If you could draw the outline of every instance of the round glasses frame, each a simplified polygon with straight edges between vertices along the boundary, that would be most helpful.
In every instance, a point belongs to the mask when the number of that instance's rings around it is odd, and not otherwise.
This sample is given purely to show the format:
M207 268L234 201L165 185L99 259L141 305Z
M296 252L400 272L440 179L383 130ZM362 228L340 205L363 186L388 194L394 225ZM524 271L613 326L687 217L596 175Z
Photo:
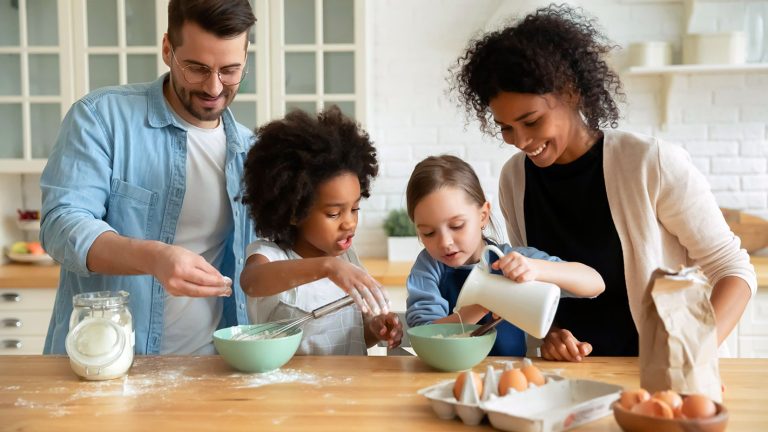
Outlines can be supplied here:
M171 47L171 51L174 61L181 70L183 78L190 84L199 84L208 80L213 70L209 67L205 65L191 64L183 67L178 61L175 55L175 50ZM230 86L240 84L246 77L248 70L246 65L243 69L238 80L232 83L228 77L222 78L221 70L216 71L217 76L222 85ZM247 65L247 50L245 60Z

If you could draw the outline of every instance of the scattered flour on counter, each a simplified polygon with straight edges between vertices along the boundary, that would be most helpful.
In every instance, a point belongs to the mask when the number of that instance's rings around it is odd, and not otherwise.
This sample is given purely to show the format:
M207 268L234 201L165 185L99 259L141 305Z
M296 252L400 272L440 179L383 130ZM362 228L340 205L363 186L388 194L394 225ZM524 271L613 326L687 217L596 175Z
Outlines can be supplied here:
M291 369L279 369L269 372L257 374L238 374L230 375L230 377L236 377L240 378L241 382L236 388L247 388L260 387L266 385L296 382L310 384L319 384L321 380L315 375Z
M151 393L158 393L157 388L163 388L164 390L176 388L189 382L201 379L201 377L196 377L185 375L182 370L168 370L150 374L134 375L129 374L120 379L103 381L81 382L81 388L72 395L69 400L76 399L100 397L126 397L140 396ZM160 392L161 397L165 397L165 392Z
M69 411L57 404L47 404L30 401L18 397L14 405L14 406L21 408L38 409L42 409L46 410L50 414L56 417L60 417L69 414Z
M184 368L169 370L159 368L146 373L135 375L129 374L120 379L101 381L80 381L75 390L59 386L51 387L49 391L63 394L58 403L45 403L19 398L15 402L14 407L29 409L43 409L53 416L63 416L69 414L66 405L74 401L91 398L106 398L139 397L150 394L163 399L174 396L171 391L196 381L206 381L218 386L225 386L233 388L255 388L274 384L299 383L317 386L341 383L340 379L332 377L322 377L292 369L278 369L267 373L255 374L235 373L228 375L187 375ZM11 391L19 391L22 386L7 386L0 389ZM342 380L346 385L353 380L350 376ZM288 417L278 419L277 425ZM97 416L101 414L97 409L93 414Z

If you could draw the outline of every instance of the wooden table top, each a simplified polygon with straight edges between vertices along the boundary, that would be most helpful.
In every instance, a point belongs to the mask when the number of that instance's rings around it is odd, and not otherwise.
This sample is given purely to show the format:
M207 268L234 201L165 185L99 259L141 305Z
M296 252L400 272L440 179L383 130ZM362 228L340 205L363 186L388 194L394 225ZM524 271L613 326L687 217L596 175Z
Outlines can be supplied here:
M128 377L104 382L80 381L72 372L65 356L0 356L0 430L78 431L97 430L242 430L367 431L493 430L488 423L469 428L458 420L440 420L432 410L427 400L415 392L419 389L456 376L452 373L435 372L415 357L295 357L281 369L267 374L244 374L234 371L218 356L192 357L137 357ZM729 431L768 430L768 395L764 383L768 382L768 359L722 359L721 374L727 387L724 401L730 412ZM581 364L535 361L544 371L557 371L567 378L584 378L618 384L627 387L637 387L640 381L636 358L589 358ZM620 431L611 415L576 429L582 431ZM485 364L498 364L505 358L490 357L474 369L482 373Z

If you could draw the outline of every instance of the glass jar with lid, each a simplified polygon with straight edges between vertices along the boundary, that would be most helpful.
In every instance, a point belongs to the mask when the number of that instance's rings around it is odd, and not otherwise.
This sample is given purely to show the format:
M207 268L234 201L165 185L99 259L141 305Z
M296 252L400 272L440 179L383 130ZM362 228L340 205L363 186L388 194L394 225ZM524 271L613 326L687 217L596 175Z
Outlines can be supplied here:
M115 292L107 291L77 294L73 298L73 309L70 320L69 332L66 338L65 345L73 371L81 377L90 380L106 380L124 376L132 366L135 341L132 319L128 304L129 294L124 291Z

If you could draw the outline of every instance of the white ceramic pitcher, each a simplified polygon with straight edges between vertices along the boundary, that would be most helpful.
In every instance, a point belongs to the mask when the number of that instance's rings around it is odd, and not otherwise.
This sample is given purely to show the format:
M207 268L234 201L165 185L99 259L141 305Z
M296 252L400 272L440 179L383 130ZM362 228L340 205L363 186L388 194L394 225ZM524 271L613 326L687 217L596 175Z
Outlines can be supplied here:
M470 273L461 290L456 303L456 310L469 305L478 304L491 311L513 324L532 336L538 338L543 338L550 328L558 306L560 295L559 287L550 283L535 281L517 283L501 275L492 274L489 262L486 257L488 253L494 253L501 257L505 255L497 246L487 245L483 250L481 260Z

